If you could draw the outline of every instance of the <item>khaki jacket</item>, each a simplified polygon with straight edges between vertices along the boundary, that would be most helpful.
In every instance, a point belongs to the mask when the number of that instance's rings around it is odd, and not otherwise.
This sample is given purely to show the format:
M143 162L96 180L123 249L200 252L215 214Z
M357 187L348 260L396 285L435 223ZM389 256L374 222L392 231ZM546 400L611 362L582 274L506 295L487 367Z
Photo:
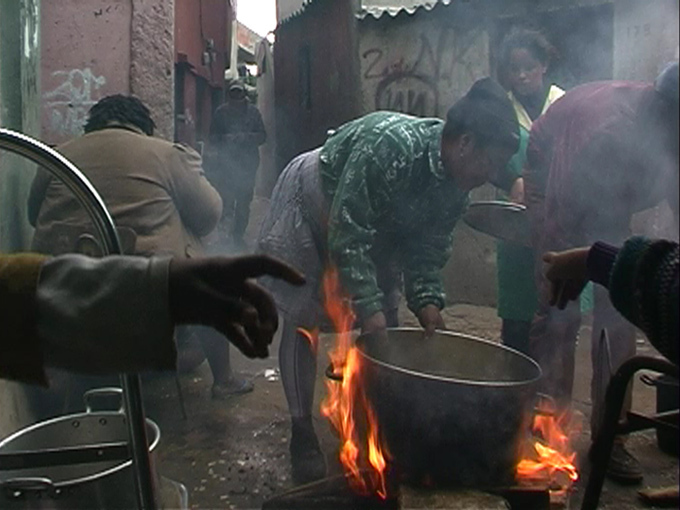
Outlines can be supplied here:
M181 257L192 257L204 254L200 238L214 230L221 216L222 202L218 193L205 178L199 154L190 148L145 135L132 127L117 126L87 134L58 147L59 152L75 164L92 183L102 197L117 226L132 229L136 235L134 254L146 256L163 254ZM92 233L91 222L83 209L63 183L40 170L32 184L29 197L29 220L36 229L32 249L37 252L56 254L73 251L73 246L65 246L63 231L73 231L74 225Z

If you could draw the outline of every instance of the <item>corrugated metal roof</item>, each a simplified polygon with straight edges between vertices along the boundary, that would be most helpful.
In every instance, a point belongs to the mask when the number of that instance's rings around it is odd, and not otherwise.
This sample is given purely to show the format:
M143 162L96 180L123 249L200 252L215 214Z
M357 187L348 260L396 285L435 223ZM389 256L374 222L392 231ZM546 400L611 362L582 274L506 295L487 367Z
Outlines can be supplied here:
M411 15L421 8L430 11L438 5L448 5L454 0L362 0L360 9L356 16L362 19L368 16L379 18L383 15L387 14L393 17L405 12ZM279 24L284 23L290 19L303 13L306 8L316 0L277 0L277 16Z
M309 4L313 3L314 0L277 0L276 4L277 6L277 20L279 24L283 23L303 12Z
M361 20L370 15L377 19L381 17L385 14L394 17L404 12L410 15L414 14L418 10L422 8L429 11L439 5L449 5L453 0L362 0L362 6L360 11L357 15Z

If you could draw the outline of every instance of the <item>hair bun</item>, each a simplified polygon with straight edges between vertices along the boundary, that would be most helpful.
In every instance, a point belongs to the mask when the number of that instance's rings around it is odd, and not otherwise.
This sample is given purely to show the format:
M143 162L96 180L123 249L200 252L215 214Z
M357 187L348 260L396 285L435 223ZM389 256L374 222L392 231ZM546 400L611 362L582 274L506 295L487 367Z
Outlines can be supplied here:
M499 100L504 102L508 100L506 91L495 81L491 78L487 77L476 81L466 95L470 100L477 101Z

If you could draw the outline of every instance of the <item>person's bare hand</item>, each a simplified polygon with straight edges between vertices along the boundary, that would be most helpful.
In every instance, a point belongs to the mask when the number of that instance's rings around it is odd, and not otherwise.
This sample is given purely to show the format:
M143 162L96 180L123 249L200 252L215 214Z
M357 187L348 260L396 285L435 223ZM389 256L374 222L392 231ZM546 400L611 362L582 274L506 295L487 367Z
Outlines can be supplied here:
M424 329L426 337L432 336L437 329L442 330L446 329L446 326L439 309L436 305L430 304L423 307L417 314L419 322Z
M556 306L560 309L564 309L569 301L577 300L588 281L587 268L588 248L581 248L560 252L548 252L543 255L543 260L546 264L545 273L546 278L550 281L551 286L550 299L550 305Z
M173 259L170 264L169 277L169 295L171 316L175 324L200 324L213 327L222 333L246 356L264 358L268 356L268 348L278 327L278 313L272 297L251 279L266 275L286 281L297 286L304 285L304 276L286 264L266 255L253 255L233 258L223 257L208 257L197 259Z
M511 188L509 196L511 202L519 204L524 204L524 180L521 176L520 178L516 179Z
M383 312L379 311L368 317L363 320L361 324L361 328L362 334L382 334L386 331L387 325L386 318Z

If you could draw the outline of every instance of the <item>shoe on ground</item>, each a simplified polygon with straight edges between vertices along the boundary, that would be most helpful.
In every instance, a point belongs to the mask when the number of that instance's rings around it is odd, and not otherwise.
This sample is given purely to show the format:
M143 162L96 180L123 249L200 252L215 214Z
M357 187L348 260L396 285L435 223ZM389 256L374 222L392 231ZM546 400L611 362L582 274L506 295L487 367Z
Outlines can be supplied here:
M254 383L250 380L245 378L231 377L226 384L214 384L211 391L213 400L223 400L230 397L245 394L253 391L254 387Z
M326 466L325 457L321 449L316 435L313 426L311 417L307 418L294 418L292 422L292 435L290 445L292 472L292 476L294 483L298 485L310 483L323 478L326 476Z
M606 476L613 481L623 485L635 485L640 484L643 480L643 474L641 466L639 462L626 448L625 443L621 440L617 438L614 442L606 473Z

